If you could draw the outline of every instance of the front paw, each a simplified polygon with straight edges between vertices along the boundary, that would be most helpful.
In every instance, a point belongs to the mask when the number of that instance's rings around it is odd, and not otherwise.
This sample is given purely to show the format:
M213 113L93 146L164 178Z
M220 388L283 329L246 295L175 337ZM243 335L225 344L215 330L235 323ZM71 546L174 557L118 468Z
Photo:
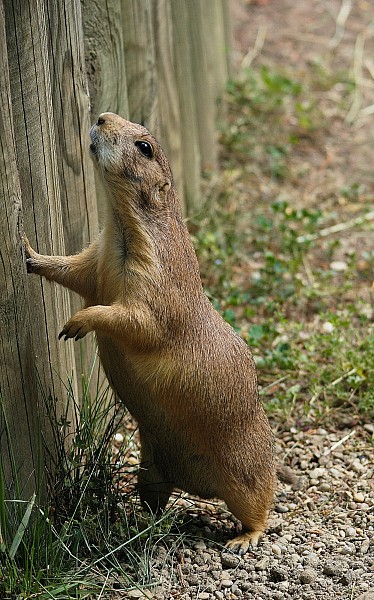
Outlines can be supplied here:
M23 246L25 254L26 259L26 263L27 273L38 273L38 264L37 259L38 255L32 248L26 235L23 235L22 238Z
M92 328L89 323L89 322L82 313L84 312L82 311L75 314L65 325L58 337L60 340L63 336L65 341L70 338L74 338L76 342L77 341L85 336Z

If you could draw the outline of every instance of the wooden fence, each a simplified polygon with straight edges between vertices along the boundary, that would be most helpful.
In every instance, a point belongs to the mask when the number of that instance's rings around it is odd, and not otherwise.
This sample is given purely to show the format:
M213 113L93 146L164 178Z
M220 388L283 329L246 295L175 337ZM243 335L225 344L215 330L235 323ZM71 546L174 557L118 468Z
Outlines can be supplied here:
M14 483L11 466L13 458L25 496L35 489L36 481L42 481L45 456L40 439L52 447L44 399L49 394L56 402L57 410L64 410L67 381L76 394L80 363L73 342L59 343L56 336L67 319L80 306L79 299L57 286L26 274L20 234L25 231L34 247L41 253L66 254L77 252L98 233L100 218L101 192L88 155L88 133L90 124L101 112L112 111L148 127L160 139L171 161L175 179L187 213L200 203L199 191L201 170L215 170L217 161L215 127L217 99L222 95L229 70L230 27L227 0L54 0L0 0L0 178L1 186L0 231L0 395L1 404L0 427L2 472L10 489Z

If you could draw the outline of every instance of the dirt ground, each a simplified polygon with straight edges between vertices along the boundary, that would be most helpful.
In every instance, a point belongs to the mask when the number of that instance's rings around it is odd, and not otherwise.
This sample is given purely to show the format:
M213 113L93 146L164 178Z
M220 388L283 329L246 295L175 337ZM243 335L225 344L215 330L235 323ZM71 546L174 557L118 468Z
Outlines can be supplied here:
M320 100L323 110L328 114L330 122L324 144L315 158L316 172L312 173L311 181L298 192L302 195L308 193L311 187L323 187L329 183L326 170L328 166L331 182L336 188L343 180L359 181L373 192L374 186L373 156L374 140L374 10L371 2L363 0L324 0L296 1L288 0L251 1L232 0L232 11L234 30L234 61L237 67L256 65L256 63L284 66L292 65L301 74L310 68L311 63L323 65L332 72L345 70L351 74L358 87L343 121L341 110L336 104L339 90L321 91Z
M152 558L151 573L160 584L148 592L133 590L127 597L152 597L157 599L218 600L242 598L300 600L334 598L349 600L374 600L374 545L373 423L343 422L328 430L318 426L279 428L277 439L278 452L300 476L300 489L293 489L288 485L279 485L267 532L258 549L240 558L219 550L238 525L221 504L201 504L186 497L178 502L188 508L188 541L157 545ZM319 137L304 145L296 160L307 164L302 178L292 177L273 186L283 186L282 191L295 205L320 207L324 210L331 209L333 199L339 209L338 221L349 222L364 210L374 212L374 172L374 3L369 0L231 0L234 35L234 61L237 69L259 65L288 67L301 76L313 69L320 69L321 77L346 72L355 85L343 104L341 84L338 79L335 86L321 86L318 96L319 106L328 123ZM342 256L347 249L372 251L374 246L373 232L350 227L342 231ZM360 193L337 197L337 190L359 185ZM357 292L369 294L368 289Z

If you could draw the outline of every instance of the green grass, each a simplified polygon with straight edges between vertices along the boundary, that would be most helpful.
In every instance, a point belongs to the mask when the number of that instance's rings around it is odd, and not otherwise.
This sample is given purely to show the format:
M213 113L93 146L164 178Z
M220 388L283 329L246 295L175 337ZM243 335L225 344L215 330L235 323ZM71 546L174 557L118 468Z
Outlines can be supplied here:
M128 468L126 455L135 445L132 433L121 443L115 443L114 437L126 415L121 407L114 407L113 395L108 388L98 385L91 396L89 382L82 378L79 402L68 388L65 415L57 417L55 401L51 398L46 399L56 446L51 453L57 457L49 484L50 495L48 508L34 495L27 501L20 499L19 487L15 486L16 491L9 497L2 471L0 471L0 598L5 599L37 598L43 600L57 599L110 598L112 593L123 593L134 588L146 589L156 583L151 568L152 556L167 535L169 548L180 543L178 510L173 505L159 518L141 512L131 475L124 476ZM77 424L73 437L69 413ZM6 423L3 417L1 432L6 435ZM13 479L18 477L13 464Z
M207 216L195 233L195 239L208 295L224 317L247 341L253 351L259 369L260 383L268 387L263 396L269 410L280 409L295 418L303 414L321 419L335 407L345 408L366 418L374 408L374 375L372 367L374 347L373 324L367 313L368 303L355 295L355 289L369 279L374 257L365 254L365 269L357 269L358 256L352 254L347 260L347 268L343 277L332 269L318 263L319 252L318 245L307 241L298 243L297 238L302 234L316 232L323 222L323 216L319 210L291 209L287 203L270 203L267 211L252 215L244 237L242 216L237 213L237 223L223 214L221 230L212 237ZM334 244L327 249L328 261L334 260ZM274 388L271 381L284 380ZM217 213L225 212L222 204Z

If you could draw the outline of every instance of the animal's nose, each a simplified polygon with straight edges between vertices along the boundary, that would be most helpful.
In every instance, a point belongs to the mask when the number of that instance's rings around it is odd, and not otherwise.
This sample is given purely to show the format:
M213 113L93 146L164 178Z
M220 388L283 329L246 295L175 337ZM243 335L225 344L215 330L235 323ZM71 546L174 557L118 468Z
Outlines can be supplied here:
M117 121L121 121L121 117L120 117L114 113L110 112L107 112L100 114L97 121L97 126L100 126L104 124L109 122L116 123Z

